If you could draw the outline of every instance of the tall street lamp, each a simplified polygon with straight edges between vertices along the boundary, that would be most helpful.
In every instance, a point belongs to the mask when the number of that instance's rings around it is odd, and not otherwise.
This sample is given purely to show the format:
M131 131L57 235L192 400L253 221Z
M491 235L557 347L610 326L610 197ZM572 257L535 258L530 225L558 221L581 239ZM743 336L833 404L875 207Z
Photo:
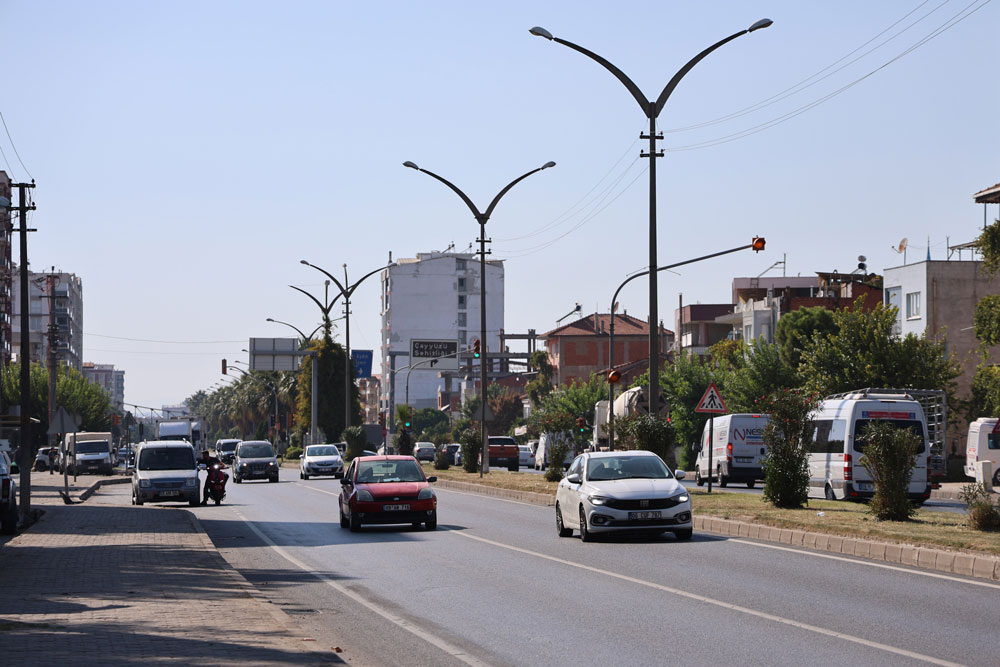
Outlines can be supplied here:
M367 278L386 268L382 266L366 274L352 284L349 283L346 264L343 265L344 273L344 284L326 270L305 260L300 260L300 263L313 268L325 274L340 290L339 296L344 297L345 328L345 428L351 426L351 393L350 389L352 384L351 377L352 364L350 350L350 298L359 285ZM329 304L332 306L336 298Z
M621 283L614 293L611 302L609 329L609 412L608 419L609 447L614 451L614 417L615 383L610 377L614 372L615 305L620 292L629 282L649 273L647 269L631 276ZM756 253L764 249L766 241L763 237L754 237L749 244L664 266L657 268L657 272L666 270L747 249L753 249ZM649 406L650 413L656 410L659 404L651 396Z
M487 400L487 384L488 380L487 367L488 346L486 336L486 243L485 226L499 201L514 185L533 174L556 165L553 160L516 178L503 188L493 199L485 211L481 212L466 194L451 182L436 174L422 168L410 161L405 161L404 166L426 174L445 184L461 198L471 211L480 226L480 233L478 241L480 245L480 338L483 348L481 356L481 410L482 464L480 468L480 476L482 477L484 470L488 470L488 438L486 420Z
M649 158L649 326L649 400L651 406L658 404L659 390L659 354L657 285L656 206L656 158L664 155L656 151L656 140L663 137L656 134L655 122L670 96L682 78L699 62L713 51L742 35L770 26L774 22L769 19L761 19L748 28L735 33L708 47L685 64L670 80L655 101L647 99L635 83L618 68L602 57L574 43L555 37L546 28L534 27L529 30L531 34L562 44L591 58L607 69L623 84L636 100L649 121L649 133L640 137L649 141L649 149L640 156Z
M312 333L307 336L302 330L289 323L277 320L269 317L265 319L268 322L282 324L295 330L305 342L309 342L319 329L323 327L323 322L315 328Z

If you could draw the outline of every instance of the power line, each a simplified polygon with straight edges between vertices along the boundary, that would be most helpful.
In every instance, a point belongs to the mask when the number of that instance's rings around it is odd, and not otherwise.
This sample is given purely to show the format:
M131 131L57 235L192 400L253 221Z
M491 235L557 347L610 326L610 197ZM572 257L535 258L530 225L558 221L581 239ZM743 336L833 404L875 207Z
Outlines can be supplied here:
M10 134L9 130L7 126L4 118L2 112L0 112L0 121L3 125L9 140L12 148L17 158L28 177L34 180L34 179L30 172L24 164L18 152ZM9 163L8 166L9 169Z
M176 341L149 339L142 339L98 334L96 333L84 332L84 335L111 339L138 342L144 342L166 344L215 344L238 343L245 342L245 339L233 340L190 341Z
M98 352L122 354L159 355L197 356L231 355L240 353L231 351L195 352L179 352L157 351L125 350L116 350L92 348L88 348L88 352Z

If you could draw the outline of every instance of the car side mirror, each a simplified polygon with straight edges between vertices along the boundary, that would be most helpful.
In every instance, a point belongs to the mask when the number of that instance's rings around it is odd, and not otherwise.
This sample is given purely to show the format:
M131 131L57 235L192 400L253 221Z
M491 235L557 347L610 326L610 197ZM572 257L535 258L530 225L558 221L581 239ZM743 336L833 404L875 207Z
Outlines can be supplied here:
M685 479L686 475L686 472L682 470L675 470L675 475L676 479L681 480Z
M19 467L17 463L11 462L11 464L9 468L10 474L19 474Z
M692 446L692 451L696 453L700 452L702 448L700 444L696 444Z
M346 485L350 484L350 480L345 477L341 477L340 480L341 485Z
M427 482L429 483L433 483L437 481L437 477L435 476L431 476L427 478Z
M567 475L565 479L568 483L573 484L581 484L582 480L581 476L577 473L572 473L574 474Z

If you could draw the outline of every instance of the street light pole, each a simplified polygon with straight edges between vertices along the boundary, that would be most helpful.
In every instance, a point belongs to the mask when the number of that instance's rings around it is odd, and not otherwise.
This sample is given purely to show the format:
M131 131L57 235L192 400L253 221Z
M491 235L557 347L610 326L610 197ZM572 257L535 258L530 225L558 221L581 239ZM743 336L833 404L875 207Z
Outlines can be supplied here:
M480 226L480 233L478 241L480 245L480 338L482 347L481 362L481 389L480 393L481 407L481 455L483 463L480 468L480 478L488 468L488 437L486 421L488 372L487 368L488 346L486 336L486 243L485 226L499 201L512 187L522 180L535 173L554 166L555 162L551 161L516 178L503 188L492 200L485 212L481 212L466 194L451 182L436 174L422 168L410 161L405 161L404 166L426 174L448 186L465 202Z
M698 62L720 47L738 37L769 26L773 23L770 19L761 19L748 28L735 33L715 43L701 52L685 64L670 80L655 101L647 99L638 86L618 68L602 57L574 43L555 37L546 28L534 27L529 30L531 34L562 44L593 59L607 69L623 84L636 100L649 121L649 133L640 137L649 141L648 152L641 153L641 157L648 157L650 161L649 174L649 290L649 395L650 405L657 405L659 396L659 355L657 274L656 197L656 158L664 155L656 150L656 140L663 137L656 134L655 125L656 119L679 82Z
M750 244L745 245L691 259L657 268L657 273L666 270L747 249L753 249L756 253L764 249L766 240L762 237L754 237ZM609 374L614 368L615 305L620 292L629 282L649 273L647 269L631 276L621 283L614 293L611 302L611 310L609 328ZM615 386L614 382L609 382L609 414L608 418L609 448L614 451L614 414ZM650 413L658 407L658 400L654 403L651 396L649 405Z
M344 272L344 284L326 270L305 260L300 260L300 263L311 267L325 274L340 290L340 296L344 296L345 329L345 428L351 426L351 388L352 382L351 377L352 363L350 353L350 298L359 285L367 278L388 267L382 266L364 275L351 286L347 276L347 265L343 264Z

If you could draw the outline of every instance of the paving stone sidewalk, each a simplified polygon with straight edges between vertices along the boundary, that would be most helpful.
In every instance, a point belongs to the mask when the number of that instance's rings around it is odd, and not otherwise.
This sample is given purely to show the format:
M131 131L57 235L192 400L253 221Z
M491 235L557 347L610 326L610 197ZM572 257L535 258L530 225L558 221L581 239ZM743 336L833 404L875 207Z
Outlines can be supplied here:
M288 616L256 595L254 588L225 562L186 508L85 502L66 506L58 494L63 478L34 472L32 506L45 511L40 520L17 537L0 542L0 662L5 665L71 665L160 663L222 665L328 664L342 662L331 650L296 633ZM97 478L81 476L70 492L76 499Z

